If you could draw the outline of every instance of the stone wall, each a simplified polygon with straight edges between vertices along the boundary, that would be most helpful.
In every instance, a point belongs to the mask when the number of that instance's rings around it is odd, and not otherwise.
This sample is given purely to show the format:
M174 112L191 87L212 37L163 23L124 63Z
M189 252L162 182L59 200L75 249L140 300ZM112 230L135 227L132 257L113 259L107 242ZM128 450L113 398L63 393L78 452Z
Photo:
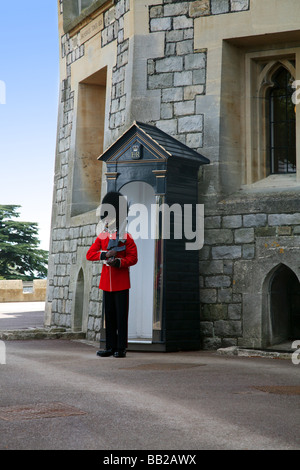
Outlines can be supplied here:
M297 200L297 194L281 194L277 190L275 195L267 192L233 197L218 204L214 211L209 210L205 219L205 244L200 253L200 267L201 277L200 282L201 320L203 343L204 349L233 346L260 347L268 340L264 338L263 323L271 321L265 301L269 286L265 284L271 272L280 265L284 264L300 276L300 269L297 260L299 256L300 216Z
M199 178L199 192L205 201L205 244L200 253L200 282L201 310L200 316L204 349L235 345L260 347L263 341L262 322L264 311L265 282L270 272L281 263L287 265L300 277L297 261L300 231L299 209L297 205L297 194L278 190L249 193L241 192L223 200L218 173L222 166L226 180L233 167L222 161L220 133L222 73L222 39L216 46L206 22L205 42L202 42L201 20L208 19L219 25L218 18L223 18L232 26L228 34L244 36L244 31L238 30L239 14L244 18L251 12L251 0L205 0L185 1L157 0L140 2L133 0L120 0L103 12L103 27L98 35L83 44L79 29L73 34L63 32L62 24L63 2L59 0L60 9L61 53L61 101L59 109L58 138L54 188L52 235L49 265L46 323L73 329L75 318L81 315L83 328L89 339L99 340L102 314L102 295L98 288L101 265L97 263L87 263L85 257L86 251L96 236L97 214L93 211L70 218L73 166L76 150L76 95L78 82L93 74L100 67L107 66L107 100L105 120L105 149L136 120L146 120L209 158L212 163ZM83 278L84 284L83 312L78 312L75 291ZM267 32L276 32L276 24L271 20ZM226 21L217 32L219 37L226 28ZM237 162L243 160L237 148ZM230 105L233 101L226 95L224 99ZM231 125L239 135L240 127ZM265 23L261 22L259 31L263 30ZM224 138L230 141L227 133ZM238 185L242 179L239 174Z
M29 285L32 285L32 289L25 290L22 280L0 280L0 302L44 302L46 299L46 290L47 280L35 280Z
M205 119L205 111L196 97L206 94L206 75L207 49L194 50L194 19L203 16L215 15L227 13L234 13L249 9L250 1L246 0L235 1L221 0L205 0L190 2L173 2L166 0L160 4L149 7L149 27L150 33L163 32L165 36L164 58L148 59L148 90L159 89L161 93L160 120L153 122L158 127L190 147L201 152L203 148Z

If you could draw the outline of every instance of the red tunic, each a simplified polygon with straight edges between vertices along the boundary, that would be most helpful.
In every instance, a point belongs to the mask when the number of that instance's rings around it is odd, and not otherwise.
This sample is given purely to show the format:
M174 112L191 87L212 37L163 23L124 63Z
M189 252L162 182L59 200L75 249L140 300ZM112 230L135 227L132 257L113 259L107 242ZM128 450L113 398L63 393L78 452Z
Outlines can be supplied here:
M102 290L110 292L124 290L130 288L130 282L129 267L135 265L138 260L136 244L130 234L127 233L124 235L125 243L119 242L119 246L125 245L126 249L123 251L117 252L116 258L120 259L121 263L120 267L114 267L106 265L105 262L103 264L99 287ZM86 255L87 260L92 261L100 260L101 252L106 252L110 237L109 233L105 232L99 235L88 251Z

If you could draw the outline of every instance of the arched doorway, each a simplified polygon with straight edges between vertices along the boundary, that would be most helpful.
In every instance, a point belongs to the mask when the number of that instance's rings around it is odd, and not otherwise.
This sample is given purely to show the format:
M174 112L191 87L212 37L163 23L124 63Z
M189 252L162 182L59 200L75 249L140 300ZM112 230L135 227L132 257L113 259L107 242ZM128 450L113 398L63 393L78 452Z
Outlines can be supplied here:
M76 289L75 304L73 322L73 330L76 331L82 331L83 327L83 322L84 300L84 276L83 271L81 268L80 270L77 278Z
M153 328L153 298L154 266L155 258L154 254L155 244L154 234L150 232L153 227L153 223L151 223L151 206L156 204L156 199L154 189L149 184L139 181L135 181L125 184L120 190L123 195L127 197L128 203L130 205L128 219L128 230L134 238L137 246L139 262L130 270L131 281L131 285L129 301L128 338L128 342L152 342Z
M279 343L291 339L298 339L300 332L300 284L298 279L294 272L285 265L281 264L277 268L270 279L269 288L270 322L270 345Z

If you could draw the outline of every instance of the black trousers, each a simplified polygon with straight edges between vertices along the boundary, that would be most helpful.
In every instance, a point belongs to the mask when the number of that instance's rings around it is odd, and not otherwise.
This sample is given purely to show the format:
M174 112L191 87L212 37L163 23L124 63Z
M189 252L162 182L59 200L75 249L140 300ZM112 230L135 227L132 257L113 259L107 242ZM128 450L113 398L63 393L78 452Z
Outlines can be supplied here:
M125 290L112 292L104 291L104 306L105 312L106 334L106 348L116 351L126 350L128 338L128 317L129 295L129 289Z

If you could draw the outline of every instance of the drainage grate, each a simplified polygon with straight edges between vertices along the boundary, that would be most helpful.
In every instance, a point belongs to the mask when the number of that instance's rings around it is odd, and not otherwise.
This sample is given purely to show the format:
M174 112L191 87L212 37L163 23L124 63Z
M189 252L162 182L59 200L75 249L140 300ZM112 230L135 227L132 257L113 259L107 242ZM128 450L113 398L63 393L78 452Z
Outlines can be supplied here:
M56 402L51 403L45 403L16 406L4 407L0 407L0 419L7 421L14 421L32 419L50 418L59 417L63 417L81 415L86 414L86 413L74 407L62 403Z
M147 364L142 364L137 366L127 367L120 368L120 369L133 370L158 370L163 371L176 370L180 370L184 369L197 367L207 365L205 364L204 364L182 363L151 363Z
M264 392L276 394L287 395L300 395L300 386L263 386L259 387L254 387L254 388Z

